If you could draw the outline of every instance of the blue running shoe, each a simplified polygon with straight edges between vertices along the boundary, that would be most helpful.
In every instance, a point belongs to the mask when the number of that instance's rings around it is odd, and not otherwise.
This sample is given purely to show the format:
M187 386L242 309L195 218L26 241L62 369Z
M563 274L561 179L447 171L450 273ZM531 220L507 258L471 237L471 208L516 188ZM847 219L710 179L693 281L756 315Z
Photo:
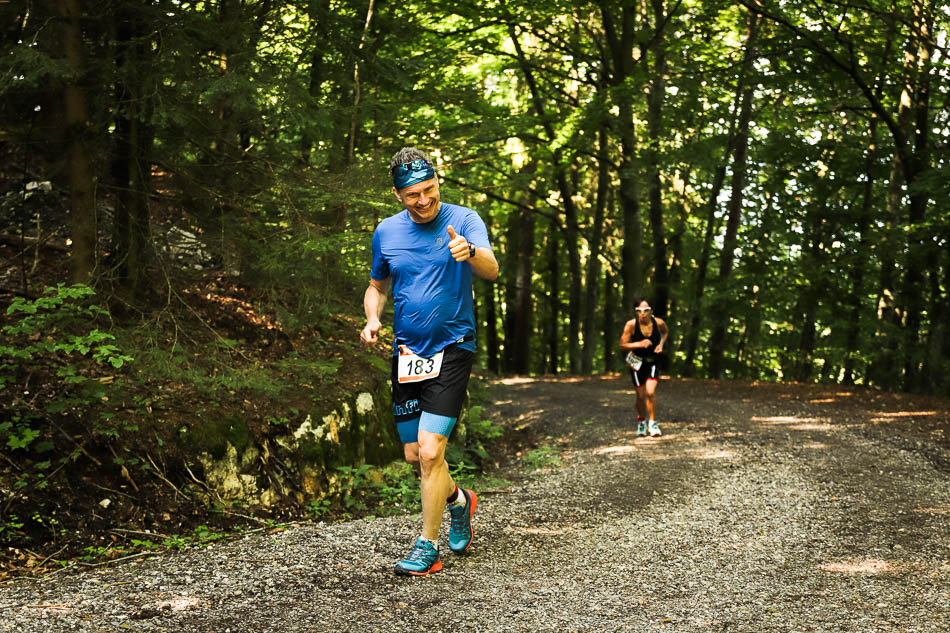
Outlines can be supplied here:
M450 549L454 552L459 553L465 552L471 545L474 534L471 524L471 520L477 506L477 497L472 490L460 489L466 500L466 506L449 505L449 510L451 517L449 540Z
M639 420L637 427L637 435L638 437L647 435L647 422L644 420Z
M405 559L396 564L394 570L396 575L407 575L422 576L442 570L442 564L439 557L439 552L431 542L419 537Z

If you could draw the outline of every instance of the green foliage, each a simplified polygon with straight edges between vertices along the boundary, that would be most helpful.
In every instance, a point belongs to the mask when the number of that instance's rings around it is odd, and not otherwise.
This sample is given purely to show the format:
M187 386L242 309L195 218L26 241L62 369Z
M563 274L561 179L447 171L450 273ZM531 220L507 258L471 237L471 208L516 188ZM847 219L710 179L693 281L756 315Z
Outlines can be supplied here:
M360 284L364 284L369 260L368 241L364 235L347 233L332 233L328 235L307 234L305 227L299 232L295 230L300 218L292 221L281 219L273 228L283 234L280 238L253 247L259 254L254 260L252 273L260 285L273 289L273 294L286 330L293 333L304 327L312 326L319 327L325 322L333 306L340 301L340 295L344 293L355 297Z
M484 411L484 407L480 405L475 405L470 408L468 412L467 427L467 434L469 439L484 447L489 441L500 437L504 434L504 428L489 419L481 417Z
M488 449L492 442L503 435L504 429L489 419L483 417L484 409L483 403L489 402L490 396L488 385L474 376L469 383L469 406L457 424L446 450L446 459L451 469L463 476L467 473L480 472L489 455Z
M9 543L14 542L20 531L24 527L24 522L20 520L16 514L11 514L4 517L0 522L0 541Z
M332 503L329 499L323 498L324 499L314 500L307 506L307 514L314 518L319 518L326 514L331 509Z
M268 363L247 363L245 358L231 354L244 351L236 348L240 344L230 339L219 339L215 349L209 348L187 347L179 343L164 347L142 338L136 333L127 333L123 336L126 347L132 347L143 376L152 381L178 383L192 388L210 403L219 403L239 394L248 399L261 398L278 400L288 392L302 384L316 385L324 382L336 374L341 364L340 358L305 358L292 351L287 357Z
M8 306L7 315L15 317L13 323L3 327L3 334L11 339L0 346L0 358L29 364L41 356L68 356L78 352L80 356L89 355L100 364L108 364L117 369L133 358L118 353L118 347L108 342L116 340L114 336L95 328L87 330L84 324L94 322L98 317L107 316L107 312L98 306L86 304L84 300L96 293L89 287L81 284L66 287L62 282L54 288L48 288L40 299L28 300L22 297L15 297ZM71 334L64 330L77 326L84 330L78 334ZM81 378L73 376L69 383L83 382ZM1 367L9 369L6 362Z
M367 357L369 362L376 368L380 371L388 374L391 369L390 364L385 360L377 356L369 355Z
M62 426L87 425L91 440L113 441L122 433L134 431L135 426L108 406L118 392L110 372L121 369L134 359L122 353L113 335L96 327L96 323L109 315L104 309L88 301L95 293L89 286L60 284L46 290L39 299L14 298L7 309L8 323L3 327L0 342L0 392L8 402L4 418L0 419L0 441L5 448L22 454L21 460L29 467L19 473L15 485L18 489L32 485L41 489L48 485L48 477L66 463L77 458L80 451L77 445L64 454L57 453L55 468L51 458L57 439L66 433Z
M217 541L227 538L227 534L204 525L198 525L191 534L174 535L166 536L156 535L156 540L141 538L129 538L128 544L100 546L88 546L83 549L84 553L76 557L80 562L91 563L113 560L136 553L149 552L157 552L167 550L179 550L189 547L210 545Z
M450 473L457 486L464 488L473 488L477 487L475 483L478 479L480 471L479 467L474 463L463 458L453 463L449 464Z
M63 60L54 58L46 54L34 46L18 46L9 51L9 55L4 64L3 70L0 74L0 95L4 95L19 92L25 89L39 89L51 82L59 80L69 75L69 71ZM23 69L28 68L30 72L22 73L14 69Z
M89 563L102 559L108 556L114 549L110 546L88 546L82 549L86 553L76 556L77 560Z
M525 453L522 458L523 463L527 472L532 473L544 469L560 466L561 462L558 456L558 451L557 447L550 445L546 445L531 450Z
M286 416L282 416L279 418L272 416L266 416L265 419L269 424L277 426L282 426L286 424L289 420Z
M318 383L337 373L342 361L338 358L329 358L303 359L296 352L292 352L287 358L278 361L277 366L278 371L295 377L299 382L310 383Z
M179 549L186 546L193 545L203 546L213 543L226 537L224 533L215 531L214 529L204 525L198 525L194 530L193 534L189 536L177 537L163 541L163 545L167 547L173 547Z
M226 453L228 443L240 453L247 447L251 440L247 422L243 417L227 415L215 415L214 412L197 411L191 424L180 427L178 431L178 439L180 444L195 454L206 452L216 458L220 458Z
M420 502L419 479L415 468L406 462L395 462L380 468L365 464L353 467L345 466L336 468L341 476L339 493L330 498L325 498L313 501L309 505L307 510L309 515L315 518L319 518L335 511L344 518L366 515L371 512L377 515L387 516L411 511L417 508Z
M401 460L379 468L365 464L357 466L342 466L335 469L341 474L339 494L331 498L313 501L307 509L311 516L320 517L337 510L343 518L371 513L379 515L386 515L412 511L418 508L420 501L419 479L416 468ZM463 437L454 434L446 450L446 457L452 477L458 485L471 488L503 486L509 484L504 479L485 477L483 465L489 457L488 446L504 433L504 429L483 416L483 404L474 404L467 409L464 416L465 432ZM485 402L489 396L487 384L473 378L470 382L470 401Z
M381 513L385 514L387 510L395 514L399 509L404 511L418 507L421 497L418 476L415 467L405 462L395 462L381 469L381 480L376 492L379 500Z
M337 471L342 474L341 485L340 502L343 508L345 518L368 509L367 499L371 491L379 485L372 477L373 467L365 463L356 467L346 466L337 467Z
M789 368L773 360L785 350L816 361L799 368L809 380L820 366L827 380L850 358L860 367L886 366L873 338L890 332L877 295L891 293L898 314L911 316L894 353L912 361L905 384L931 390L948 375L945 345L948 216L940 202L948 191L946 107L932 95L947 94L948 58L931 53L912 72L895 50L924 51L928 39L908 2L881 3L711 2L643 3L632 22L623 3L418 3L387 5L367 16L365 3L342 0L334 4L266 3L172 3L160 10L146 3L83 3L85 68L79 69L89 104L86 146L98 170L114 163L113 148L129 146L123 130L149 129L141 164L168 165L167 188L213 258L262 295L288 333L320 325L340 304L357 299L365 283L370 232L394 207L385 169L391 151L407 143L431 150L445 176L442 199L471 206L486 216L504 273L512 276L489 316L500 331L510 322L514 290L551 299L536 304L538 331L559 335L531 337L530 372L540 373L575 362L579 320L596 320L619 309L577 311L591 257L600 257L605 271L639 278L590 280L617 295L656 291L669 272L670 351L681 365L687 353L674 347L681 337L714 342L713 351L689 349L689 371L724 353L727 376L780 379ZM11 141L39 155L58 155L58 133L37 135L32 121L46 114L49 93L78 72L62 59L63 44L54 6L34 3L26 20L7 2L13 36L0 45L3 128ZM820 296L812 316L822 340L793 340L756 329L761 320L798 322L798 296L827 284L838 281L836 297ZM729 184L713 187L720 173L735 173L743 208L730 281L717 285ZM266 375L205 368L190 380L205 389L267 390ZM519 209L543 218L523 243L506 235L506 219ZM606 339L583 340L583 351L610 367L616 324L606 323ZM551 254L524 279L515 279L521 252ZM904 110L918 113L920 138L908 144L900 130ZM730 306L728 322L711 323L710 301L722 297ZM750 96L748 135L739 128L737 115L745 88ZM1 193L0 212L22 212L24 199ZM947 12L934 11L932 33L947 32ZM594 245L597 208L604 210L603 238ZM129 41L121 39L117 19L137 26ZM129 193L146 196L156 185L146 178ZM501 332L498 352L523 332ZM857 343L847 334L848 321L861 321ZM36 179L54 181L55 160ZM644 223L630 219L635 205L644 207ZM741 135L746 164L734 164ZM905 286L880 289L889 274ZM417 94L431 95L434 105L419 105ZM596 177L606 165L603 193ZM158 244L165 223L154 222ZM872 379L863 368L852 379Z
M344 517L370 512L382 516L403 513L417 508L420 501L419 481L416 469L406 462L394 462L383 467L379 468L364 464L357 467L341 467L337 468L343 477L339 502ZM329 505L324 502L320 507L324 510L329 509Z

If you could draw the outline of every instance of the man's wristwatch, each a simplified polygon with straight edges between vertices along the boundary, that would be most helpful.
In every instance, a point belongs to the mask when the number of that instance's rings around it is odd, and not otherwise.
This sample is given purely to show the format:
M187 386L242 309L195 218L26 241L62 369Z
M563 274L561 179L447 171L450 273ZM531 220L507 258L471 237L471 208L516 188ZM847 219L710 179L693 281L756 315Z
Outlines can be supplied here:
M476 254L476 247L473 243L469 242L469 245L470 259L474 258Z

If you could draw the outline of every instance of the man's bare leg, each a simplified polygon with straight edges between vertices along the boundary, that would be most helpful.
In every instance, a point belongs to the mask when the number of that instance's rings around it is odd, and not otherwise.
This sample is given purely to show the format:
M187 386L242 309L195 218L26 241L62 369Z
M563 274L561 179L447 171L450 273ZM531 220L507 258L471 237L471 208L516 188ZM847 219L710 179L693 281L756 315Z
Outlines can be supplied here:
M449 473L449 469L444 457L448 437L420 429L418 433L419 439L419 459L421 470L421 488L423 523L422 536L435 542L438 538L447 498L455 491L455 484Z

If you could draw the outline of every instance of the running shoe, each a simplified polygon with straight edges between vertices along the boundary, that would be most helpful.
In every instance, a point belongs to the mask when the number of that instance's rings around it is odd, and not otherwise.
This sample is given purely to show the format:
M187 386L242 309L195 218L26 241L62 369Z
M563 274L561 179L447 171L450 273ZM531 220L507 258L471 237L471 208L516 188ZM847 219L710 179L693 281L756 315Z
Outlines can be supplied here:
M408 554L405 559L396 564L394 570L396 575L407 575L422 576L442 570L442 564L439 557L439 552L431 542L420 537Z
M452 552L460 553L465 552L471 545L474 534L471 521L477 505L477 497L472 490L460 489L460 493L465 495L466 502L465 506L450 505L449 510L451 517L451 523L449 535L449 545Z
M639 420L637 427L637 436L647 436L647 422L643 420Z
M649 433L651 437L656 437L661 436L661 432L659 427L654 420L650 420L648 425Z

